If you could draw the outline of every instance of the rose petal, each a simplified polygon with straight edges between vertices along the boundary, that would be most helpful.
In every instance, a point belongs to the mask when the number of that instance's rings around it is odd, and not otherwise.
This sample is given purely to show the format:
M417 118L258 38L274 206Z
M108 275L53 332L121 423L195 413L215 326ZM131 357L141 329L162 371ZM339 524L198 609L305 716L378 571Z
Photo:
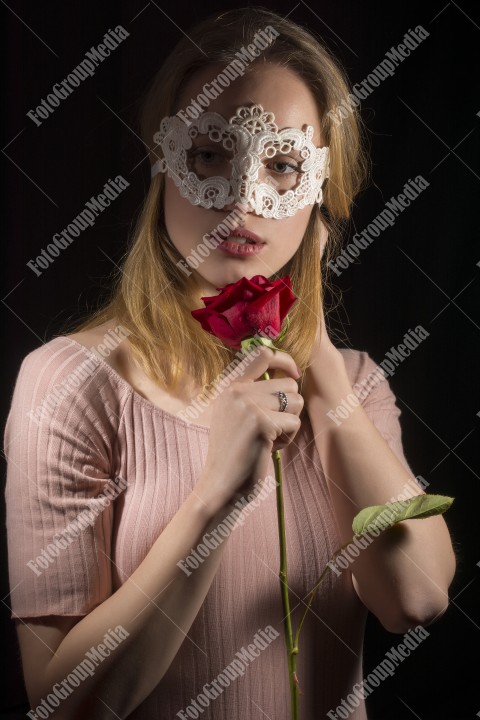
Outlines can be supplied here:
M271 281L263 275L257 275L249 279L244 277L219 289L219 295L215 296L201 297L206 307L192 312L192 316L200 322L203 329L216 336L229 346L240 349L242 340L252 337L257 333L273 338L280 334L283 321L291 307L297 300L291 289L291 280L288 275L274 281Z

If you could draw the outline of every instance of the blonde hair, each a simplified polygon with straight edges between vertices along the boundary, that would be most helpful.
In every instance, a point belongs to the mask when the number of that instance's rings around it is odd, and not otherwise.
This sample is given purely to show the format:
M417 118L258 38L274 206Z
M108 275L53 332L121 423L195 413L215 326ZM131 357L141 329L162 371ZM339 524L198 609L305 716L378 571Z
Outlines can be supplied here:
M318 106L324 143L330 147L330 176L324 189L324 206L313 206L308 226L298 250L288 263L272 276L272 280L288 274L298 300L290 311L288 332L277 346L290 353L302 371L308 366L321 312L329 259L340 241L344 223L349 218L351 203L366 179L367 159L363 149L361 121L355 109L339 124L333 122L328 112L336 108L349 93L349 86L343 70L323 45L305 29L289 20L261 7L250 7L228 11L199 23L177 45L160 68L144 101L141 117L142 138L151 151L152 165L158 157L153 151L153 138L162 117L175 114L177 101L186 84L200 69L215 63L227 64L236 59L236 52L252 43L255 33L271 25L279 35L248 68L249 73L262 60L295 70L312 91ZM161 173L153 178L134 232L133 241L110 301L76 330L86 330L116 317L130 332L128 339L134 358L153 380L175 391L186 374L202 387L212 382L235 357L235 351L205 331L191 315L191 310L202 306L195 270L189 278L176 264L183 258L170 240L165 227L163 205L165 176ZM321 263L321 222L325 225L329 235Z

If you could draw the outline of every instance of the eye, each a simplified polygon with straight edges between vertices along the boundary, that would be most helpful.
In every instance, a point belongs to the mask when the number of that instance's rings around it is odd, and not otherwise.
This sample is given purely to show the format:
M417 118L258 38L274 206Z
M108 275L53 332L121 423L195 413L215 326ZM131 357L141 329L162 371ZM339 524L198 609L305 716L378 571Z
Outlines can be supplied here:
M188 153L189 157L197 160L204 165L208 166L212 166L221 164L226 162L228 158L224 153L218 152L214 149L207 147L204 148L200 147L192 150Z
M269 164L273 171L279 174L284 175L301 172L299 165L294 159L288 158L288 160L282 160L278 159L272 160Z

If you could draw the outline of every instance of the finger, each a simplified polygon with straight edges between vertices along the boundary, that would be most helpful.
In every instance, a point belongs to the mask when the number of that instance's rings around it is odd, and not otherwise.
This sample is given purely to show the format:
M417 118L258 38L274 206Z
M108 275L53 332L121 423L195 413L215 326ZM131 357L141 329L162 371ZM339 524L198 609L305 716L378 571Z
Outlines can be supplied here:
M274 442L272 446L272 452L286 448L293 441L297 434L298 430L293 433L282 433Z
M277 436L273 440L272 451L284 448L292 442L297 434L301 426L301 421L297 415L291 415L288 417L287 413L274 413L270 416L276 418L275 426L277 429Z
M282 399L276 393L271 396L270 404L272 411L283 413L290 413L299 416L303 409L304 405L304 397L298 393L285 393L287 401L286 407L282 410L280 410Z
M280 402L279 392L285 393L287 400L287 406L283 412L288 412L299 415L304 405L304 398L298 391L297 382L291 378L281 378L283 379L265 380L254 382L252 390L255 394L249 393L250 398L260 406L265 407L272 411L280 411ZM246 385L247 392L250 386Z
M285 436L295 435L300 428L301 422L297 415L285 412L274 411L269 413L269 418L265 426L270 440L277 441Z
M275 351L270 348L263 346L258 346L253 348L249 352L245 354L245 359L238 365L236 369L238 373L237 379L244 381L250 380L254 381L260 378L266 372L277 370L283 371L286 375L299 380L300 374L296 365L293 359L288 353L280 351Z
M264 395L251 398L252 404L258 408L262 412L271 415L271 413L290 414L299 416L303 410L304 404L304 400L302 396L298 394L293 394L287 393L287 405L284 410L280 410L281 401L278 395L269 393L268 395L264 396Z

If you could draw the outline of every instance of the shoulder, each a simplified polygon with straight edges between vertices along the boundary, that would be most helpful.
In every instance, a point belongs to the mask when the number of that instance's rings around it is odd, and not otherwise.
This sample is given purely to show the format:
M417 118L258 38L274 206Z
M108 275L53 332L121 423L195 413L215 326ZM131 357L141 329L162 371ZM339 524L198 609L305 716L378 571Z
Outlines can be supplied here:
M347 373L352 384L359 382L378 367L378 366L368 353L368 352L360 350L344 348L338 350L342 355Z
M384 358L377 364L367 352L349 349L341 351L354 393L368 416L409 474L414 475L405 456L402 440L402 430L400 422L401 412L398 398L392 389L388 379L393 373L396 365ZM336 419L335 422L339 425L355 406L347 396L333 412Z
M67 340L74 341L85 348L98 357L112 369L121 374L122 367L125 355L123 341L127 338L130 333L121 323L112 320L92 328L65 336Z
M91 329L68 335L59 336L30 352L23 360L20 370L20 375L27 375L41 385L54 383L71 376L71 380L74 384L78 375L82 380L95 379L97 383L107 377L109 368L117 371L121 363L121 344L128 335L128 331L119 324L109 323ZM92 384L85 383L85 389Z
M344 361L345 367L351 384L356 395L364 406L371 406L379 402L394 407L395 405L395 396L388 381L388 372L386 373L381 364L376 363L374 359L365 351L353 349L339 349Z
M97 384L102 376L102 366L97 356L84 346L67 336L59 336L32 351L25 356L21 364L17 380L17 385L21 382L24 387L29 386L35 390L35 394L42 394L60 383L72 387L81 387L83 391L88 391L92 384Z
M33 350L22 361L14 388L9 420L21 422L26 416L38 423L47 419L71 424L81 418L83 426L90 421L91 425L117 424L122 411L126 393L126 388L101 355L110 351L107 342L113 350L119 342L118 336L115 342L111 335L105 340L104 347L83 344L73 336L60 336Z

